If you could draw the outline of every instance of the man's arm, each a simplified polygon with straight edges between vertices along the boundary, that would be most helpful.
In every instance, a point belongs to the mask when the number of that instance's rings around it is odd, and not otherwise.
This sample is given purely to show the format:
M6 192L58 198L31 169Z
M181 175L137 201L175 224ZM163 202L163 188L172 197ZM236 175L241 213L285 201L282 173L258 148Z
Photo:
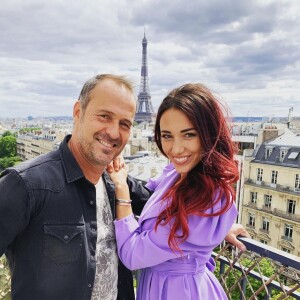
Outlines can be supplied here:
M26 225L29 221L30 217L30 203L28 194L25 186L23 181L17 172L11 169L8 169L1 174L0 181L0 256L6 251L8 246L12 243L17 235L22 232Z
M132 201L132 209L134 214L138 216L140 215L143 209L143 208L147 201L150 197L152 193L152 191L151 191L144 186L141 181L138 180L129 175L128 175L127 179L127 183L129 187L130 195L130 197Z

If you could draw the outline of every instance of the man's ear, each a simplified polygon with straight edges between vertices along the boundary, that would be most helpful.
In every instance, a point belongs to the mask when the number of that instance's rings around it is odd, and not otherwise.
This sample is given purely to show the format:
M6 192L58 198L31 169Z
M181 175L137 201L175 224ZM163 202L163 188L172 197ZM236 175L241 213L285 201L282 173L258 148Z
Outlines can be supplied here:
M81 110L81 105L80 101L76 101L73 108L73 116L74 120L79 120L81 115L82 109Z

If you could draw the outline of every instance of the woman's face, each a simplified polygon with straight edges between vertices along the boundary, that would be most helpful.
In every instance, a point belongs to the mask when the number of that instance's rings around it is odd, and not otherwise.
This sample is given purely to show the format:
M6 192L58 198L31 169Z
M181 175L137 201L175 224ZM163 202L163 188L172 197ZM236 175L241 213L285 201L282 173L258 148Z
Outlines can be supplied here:
M201 159L202 149L198 132L196 130L188 118L184 113L177 109L172 108L165 111L162 116L160 120L161 139L162 149L169 159L174 166L177 172L184 176L191 170L199 163Z

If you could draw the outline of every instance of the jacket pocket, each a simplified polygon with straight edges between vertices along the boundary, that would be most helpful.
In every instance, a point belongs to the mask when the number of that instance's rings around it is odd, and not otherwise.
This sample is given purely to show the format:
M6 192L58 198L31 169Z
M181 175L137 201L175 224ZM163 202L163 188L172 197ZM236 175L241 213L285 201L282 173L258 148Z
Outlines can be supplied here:
M56 263L61 264L65 263L69 263L77 261L80 257L82 250L83 244L83 240L84 224L44 224L44 230L43 253L44 255Z

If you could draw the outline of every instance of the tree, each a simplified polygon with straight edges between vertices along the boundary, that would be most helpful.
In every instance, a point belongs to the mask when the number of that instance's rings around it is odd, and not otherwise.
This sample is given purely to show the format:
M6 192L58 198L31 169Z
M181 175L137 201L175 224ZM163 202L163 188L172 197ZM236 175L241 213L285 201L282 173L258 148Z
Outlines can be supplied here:
M14 134L13 133L9 131L5 131L2 136L3 137L9 136L13 136Z
M16 137L12 136L8 135L10 136L7 136L0 138L0 158L7 157L15 157L17 154L16 141Z
M17 163L21 161L21 158L19 156L16 156L12 157L6 157L0 158L0 170L3 170L9 167L11 167L15 165Z
M4 256L2 257L0 257L0 299L7 300L11 299L10 280L10 274L8 266L8 263Z

